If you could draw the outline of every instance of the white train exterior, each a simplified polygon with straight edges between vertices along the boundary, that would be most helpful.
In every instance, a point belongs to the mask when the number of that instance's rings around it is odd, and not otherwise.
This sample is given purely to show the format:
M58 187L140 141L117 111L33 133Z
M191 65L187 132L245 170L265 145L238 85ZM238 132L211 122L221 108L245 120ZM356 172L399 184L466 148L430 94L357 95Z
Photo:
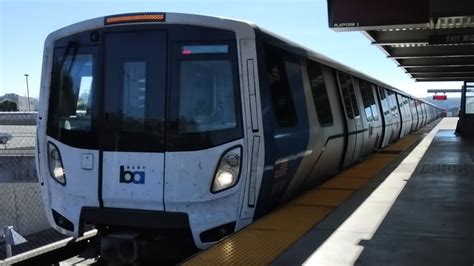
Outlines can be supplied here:
M317 184L392 142L418 129L439 116L438 108L321 55L245 22L215 17L170 13L139 13L97 18L75 24L51 33L45 42L37 133L37 168L47 215L52 226L61 233L73 236L82 235L86 223L105 230L131 230L153 232L188 230L197 248L206 248L223 237L242 228L299 192Z

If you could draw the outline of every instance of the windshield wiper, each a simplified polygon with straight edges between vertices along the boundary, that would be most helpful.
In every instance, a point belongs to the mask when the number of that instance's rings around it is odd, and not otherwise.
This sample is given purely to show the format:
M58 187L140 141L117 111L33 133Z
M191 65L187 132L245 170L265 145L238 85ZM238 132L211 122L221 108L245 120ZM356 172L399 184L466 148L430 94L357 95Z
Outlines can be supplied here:
M78 46L77 42L70 42L72 41L68 42L68 43L59 63L56 65L55 70L53 73L53 77L55 78L55 77L62 68L67 58L67 57L71 55L73 57L69 68L67 71L67 73L69 73L75 59L77 53L78 47Z

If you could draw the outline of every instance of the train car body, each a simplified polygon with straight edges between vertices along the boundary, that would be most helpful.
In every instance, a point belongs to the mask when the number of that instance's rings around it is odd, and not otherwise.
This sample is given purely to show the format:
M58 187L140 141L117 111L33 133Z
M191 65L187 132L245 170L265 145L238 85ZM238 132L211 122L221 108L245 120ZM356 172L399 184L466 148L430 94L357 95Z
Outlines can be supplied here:
M402 137L420 128L440 115L439 109L390 86L249 23L222 18L172 13L147 13L118 15L87 20L64 28L50 34L45 42L38 121L36 162L47 216L52 226L61 233L73 236L83 235L84 224L92 224L100 229L157 232L187 230L198 248L206 248L223 237L242 228L263 215L280 203L313 186Z

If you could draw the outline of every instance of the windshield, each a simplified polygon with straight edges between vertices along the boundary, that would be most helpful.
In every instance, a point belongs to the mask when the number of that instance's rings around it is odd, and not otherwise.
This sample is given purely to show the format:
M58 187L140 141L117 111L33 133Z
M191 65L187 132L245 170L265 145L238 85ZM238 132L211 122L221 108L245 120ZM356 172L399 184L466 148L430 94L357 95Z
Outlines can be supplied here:
M191 133L225 129L236 127L236 120L234 103L232 70L230 60L211 60L207 61L199 60L183 61L180 66L180 89L179 128L181 133Z
M181 150L182 148L195 149L212 146L233 140L242 136L240 112L240 100L238 91L238 76L234 74L237 70L234 57L235 48L226 43L212 44L179 44L175 45L174 50L177 54L174 67L177 71L171 91L170 128L169 149Z
M105 29L101 34L100 43L91 43L90 32L79 33L75 36L67 37L56 42L48 115L48 135L68 145L80 148L101 149L105 151L139 151L144 152L183 151L209 148L235 140L243 136L237 60L237 51L234 33L216 30L219 34L200 34L211 30L206 28L188 27L182 26L179 31L174 29L128 31ZM68 44L72 39L76 45L72 49ZM186 38L194 39L191 43L182 40Z
M51 97L49 108L50 114L48 121L48 134L61 140L65 140L79 133L84 134L86 138L90 138L93 133L92 122L93 102L96 60L97 60L95 48L91 47L82 47L69 54L68 49L55 49L52 86Z

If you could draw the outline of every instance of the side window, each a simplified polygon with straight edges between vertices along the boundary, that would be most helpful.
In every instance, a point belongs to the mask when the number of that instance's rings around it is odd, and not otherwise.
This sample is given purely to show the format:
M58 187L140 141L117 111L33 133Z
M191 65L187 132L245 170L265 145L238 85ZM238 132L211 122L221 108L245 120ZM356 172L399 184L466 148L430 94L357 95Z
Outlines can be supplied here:
M403 117L405 113L405 108L402 98L402 96L398 94L396 94L396 102L398 102L402 118L403 118Z
M422 114L421 107L421 103L419 101L415 101L415 104L419 120L420 118L421 120L423 115Z
M359 80L359 85L362 97L365 113L368 121L373 121L374 117L372 108L372 104L376 104L375 103L373 95L372 88L371 84L364 80Z
M283 51L275 47L266 44L265 51L266 74L274 111L279 127L292 127L296 125L296 114L294 105L286 72L283 56Z
M354 111L354 116L357 117L360 115L359 110L358 104L356 98L354 89L351 76L350 78L349 76L349 84L348 88L352 103Z
M342 93L344 104L346 106L346 110L348 118L351 119L360 115L359 113L358 106L356 100L351 76L338 72L338 75Z
M375 121L379 120L378 107L377 109L376 98L376 91L375 93L376 86L372 84L370 86L370 90L372 95L372 99L371 108L373 116Z
M414 101L415 100L411 99L409 100L412 114L413 119L417 119L417 115L416 108L414 102Z
M382 107L383 114L386 116L389 113L388 108L387 101L384 89L382 87L378 87L379 95L380 95L380 99Z
M403 100L406 107L406 111L409 117L411 117L411 112L408 99L407 97L403 97Z
M397 107L395 96L395 93L389 90L385 89L387 96L389 111L391 111L391 112L393 116L397 116L398 114L395 112Z
M307 68L309 80L312 92L313 99L315 106L319 122L320 122L321 126L325 127L333 125L333 118L330 104L326 86L323 73L321 67L318 63L307 60Z

